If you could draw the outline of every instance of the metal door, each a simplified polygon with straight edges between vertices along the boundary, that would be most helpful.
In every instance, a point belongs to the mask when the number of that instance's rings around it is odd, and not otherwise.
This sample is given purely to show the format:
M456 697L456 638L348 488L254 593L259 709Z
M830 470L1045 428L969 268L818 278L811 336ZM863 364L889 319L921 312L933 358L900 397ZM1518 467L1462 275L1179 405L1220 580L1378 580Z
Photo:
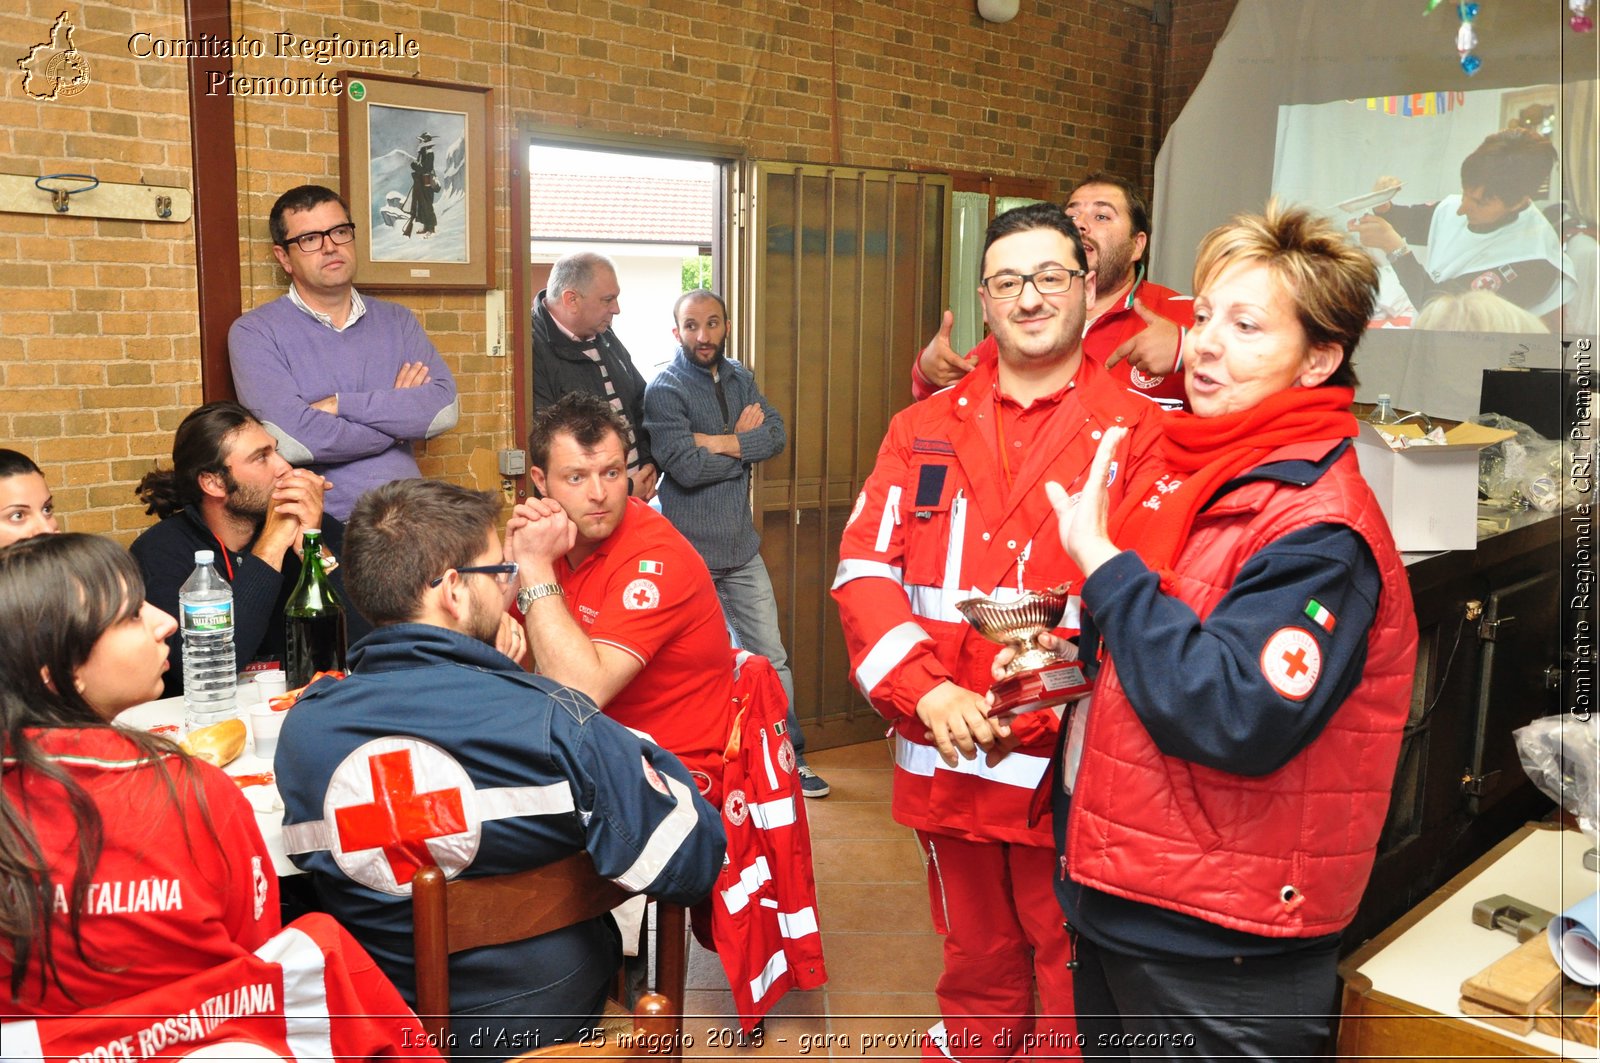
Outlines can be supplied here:
M892 413L910 402L910 365L938 323L947 301L951 181L940 175L822 166L752 163L741 172L740 223L738 353L755 372L764 393L785 418L790 443L783 456L758 465L753 501L765 560L772 578L796 687L796 705L812 749L858 741L881 732L883 725L851 684L838 614L829 595L843 526L869 472Z

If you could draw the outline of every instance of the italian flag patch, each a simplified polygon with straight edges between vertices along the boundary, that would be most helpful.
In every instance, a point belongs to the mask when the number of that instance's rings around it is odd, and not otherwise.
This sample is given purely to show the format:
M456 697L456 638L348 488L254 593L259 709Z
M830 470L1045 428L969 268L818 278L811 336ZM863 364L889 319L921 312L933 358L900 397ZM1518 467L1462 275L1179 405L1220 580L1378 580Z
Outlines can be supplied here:
M1306 616L1325 630L1331 633L1334 629L1337 623L1335 615L1316 599L1309 599L1304 611Z
M664 573L664 564L658 561L640 560L638 567L638 571L643 574L654 574L659 575Z

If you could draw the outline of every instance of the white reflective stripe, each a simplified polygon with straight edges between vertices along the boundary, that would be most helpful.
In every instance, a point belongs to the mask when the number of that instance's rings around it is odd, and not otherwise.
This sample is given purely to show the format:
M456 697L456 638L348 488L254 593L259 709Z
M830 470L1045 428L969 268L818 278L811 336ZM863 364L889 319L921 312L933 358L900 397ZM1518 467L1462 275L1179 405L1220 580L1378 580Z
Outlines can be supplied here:
M793 795L761 803L750 803L748 807L751 821L758 829L767 830L790 826L796 822L795 799Z
M255 954L259 959L280 965L283 974L284 994L282 1010L286 1026L286 1040L294 1056L301 1061L334 1059L331 1041L331 1019L328 1012L325 983L325 958L318 943L299 930L288 928L268 940Z
M693 792L683 783L668 775L661 775L676 802L674 809L657 825L634 864L614 881L629 892L642 893L661 873L697 824Z
M943 761L936 747L918 744L896 733L895 762L898 767L912 774L929 777L940 771L954 772L975 776L996 783L1032 790L1036 788L1050 764L1050 758L1020 753L1014 751L1003 758L993 767L988 766L985 757L981 755L972 759L958 758L958 765L952 768Z
M772 757L771 745L767 728L763 726L760 730L761 742L761 752L762 762L768 782L770 790L776 790L778 786L778 780Z
M765 856L757 856L755 861L741 871L737 883L728 887L721 893L726 909L731 913L736 913L744 909L748 904L751 896L764 884L772 880L770 867Z
M931 1043L937 1047L945 1058L954 1060L948 1049L948 1034L942 1021L929 1028L927 1033Z
M930 585L907 585L905 588L912 614L920 618L957 623L965 622L963 616L954 607L955 602L964 600L968 597L983 597L981 593L965 593L949 594L945 587Z
M955 603L968 597L961 592L967 502L963 493L958 489L951 504L949 524L949 535L943 575L944 600L940 608L941 616L952 614L959 620L961 616L955 608Z
M884 509L880 521L880 525L875 545L876 552L883 553L887 551L892 534L893 527L901 523L898 508L903 489L897 485L889 488Z
M872 690L905 658L918 643L931 638L926 631L914 622L907 621L896 626L884 634L862 660L856 671L857 685L870 700Z
M843 559L840 563L831 589L836 589L853 580L864 578L886 578L898 583L903 583L903 571L901 567L878 561L859 559Z
M788 970L787 957L783 951L779 950L768 960L760 974L749 983L753 1001L760 1001L773 984Z
M791 939L797 939L817 933L819 929L815 909L810 906L799 911L789 913L779 912L777 918L783 937Z
M25 1020L0 1023L0 1039L4 1046L0 1059L9 1063L14 1060L23 1063L41 1062L45 1058L36 1020Z
M324 819L285 825L281 831L286 855L294 855L331 849L331 835Z
M561 814L576 811L575 801L567 782L541 786L484 788L475 791L473 797L480 812L480 822L527 816ZM316 820L284 826L283 831L285 854L292 855L331 849L332 837L326 820Z
M539 786L485 788L475 791L482 822L525 816L562 814L576 811L576 805L569 783L563 782Z

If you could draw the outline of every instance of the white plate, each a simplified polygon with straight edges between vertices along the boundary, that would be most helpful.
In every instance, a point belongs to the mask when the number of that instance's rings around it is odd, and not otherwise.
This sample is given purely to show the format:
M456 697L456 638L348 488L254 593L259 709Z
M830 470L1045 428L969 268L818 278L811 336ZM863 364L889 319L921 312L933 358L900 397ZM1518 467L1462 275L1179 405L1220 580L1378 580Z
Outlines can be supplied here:
M1400 189L1401 185L1395 185L1356 196L1336 204L1337 208L1343 211L1351 213L1361 213L1392 201Z

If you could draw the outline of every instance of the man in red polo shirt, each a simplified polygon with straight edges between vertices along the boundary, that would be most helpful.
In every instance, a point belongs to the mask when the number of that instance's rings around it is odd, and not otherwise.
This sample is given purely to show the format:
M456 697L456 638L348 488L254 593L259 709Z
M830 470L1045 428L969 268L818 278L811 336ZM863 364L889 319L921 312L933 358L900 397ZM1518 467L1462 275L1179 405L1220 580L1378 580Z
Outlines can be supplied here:
M681 759L714 802L731 718L733 680L729 637L710 573L697 551L661 514L629 495L624 423L602 399L571 393L536 413L529 441L532 481L542 497L518 504L507 527L506 556L519 564L517 599L538 672L589 695L610 718L645 734Z

